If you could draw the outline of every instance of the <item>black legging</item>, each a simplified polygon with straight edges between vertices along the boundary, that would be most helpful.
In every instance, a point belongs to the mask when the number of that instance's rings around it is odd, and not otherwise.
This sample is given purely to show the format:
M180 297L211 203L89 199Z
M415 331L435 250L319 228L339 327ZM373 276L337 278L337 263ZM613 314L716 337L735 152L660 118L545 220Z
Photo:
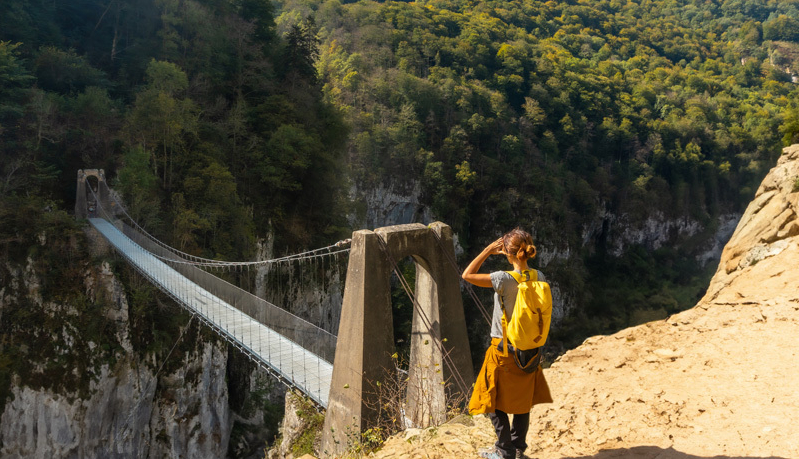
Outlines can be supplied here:
M529 412L522 414L514 414L512 423L510 422L508 413L496 409L494 413L488 413L497 434L498 439L494 446L501 452L504 458L509 459L514 459L516 450L525 451L527 446L525 439L528 431L530 416Z

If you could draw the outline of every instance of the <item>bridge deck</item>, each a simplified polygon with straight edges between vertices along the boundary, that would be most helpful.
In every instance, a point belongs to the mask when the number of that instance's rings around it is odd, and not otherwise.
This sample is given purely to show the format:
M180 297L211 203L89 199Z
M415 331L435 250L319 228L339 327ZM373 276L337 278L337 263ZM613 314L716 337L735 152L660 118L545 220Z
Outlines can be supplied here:
M255 360L267 366L289 383L302 391L322 406L327 406L333 366L318 356L240 311L191 281L135 243L109 222L99 218L89 218L90 223L132 264L159 287L191 312L198 315L215 328L227 339L244 350Z

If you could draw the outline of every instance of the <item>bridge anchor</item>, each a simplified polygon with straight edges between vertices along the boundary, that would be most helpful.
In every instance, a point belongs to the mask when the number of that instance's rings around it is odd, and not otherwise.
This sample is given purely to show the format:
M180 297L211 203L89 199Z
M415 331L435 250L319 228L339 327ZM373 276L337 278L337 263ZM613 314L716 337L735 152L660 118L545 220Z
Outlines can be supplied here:
M460 277L449 261L455 259L452 229L448 225L437 222L428 226L413 224L385 227L373 231L363 230L353 233L329 399L322 438L322 455L331 456L347 451L353 433L359 441L360 434L369 428L377 426L379 401L377 382L397 377L394 355L393 318L390 291L391 261L413 257L416 267L416 282L414 294L418 304L413 315L407 396L405 405L406 415L415 426L424 427L445 422L447 396L465 399L467 388L451 382L462 376L469 385L474 374L471 360L459 283ZM451 365L445 364L442 349L451 361Z

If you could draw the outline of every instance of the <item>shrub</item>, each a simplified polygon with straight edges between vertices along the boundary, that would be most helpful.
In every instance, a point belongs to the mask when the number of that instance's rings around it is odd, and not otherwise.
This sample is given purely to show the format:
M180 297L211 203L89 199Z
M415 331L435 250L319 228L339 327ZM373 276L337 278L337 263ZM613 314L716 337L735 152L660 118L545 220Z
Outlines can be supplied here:
M316 407L309 398L300 395L296 397L298 404L297 415L302 421L302 423L305 427L302 433L291 446L291 451L295 458L308 454L315 454L314 448L318 435L322 430L324 422L324 415L318 411Z

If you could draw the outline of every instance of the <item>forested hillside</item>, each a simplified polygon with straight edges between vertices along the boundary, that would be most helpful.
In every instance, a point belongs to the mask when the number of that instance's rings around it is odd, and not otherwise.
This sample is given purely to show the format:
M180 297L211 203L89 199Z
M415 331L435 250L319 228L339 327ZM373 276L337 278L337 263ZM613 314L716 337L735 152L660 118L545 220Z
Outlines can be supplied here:
M519 225L534 229L541 249L559 253L546 269L578 306L561 331L572 344L591 334L608 332L633 323L660 318L696 303L711 273L696 260L697 253L717 229L720 215L736 215L751 198L765 170L773 164L782 146L796 141L799 134L799 1L486 1L358 2L287 0L277 21L279 28L307 17L315 18L323 42L317 65L326 100L340 108L351 127L348 152L351 179L365 190L383 183L421 183L424 202L432 207L436 216L455 227L469 255L504 230ZM669 245L656 251L630 245L621 253L608 253L609 224L621 218L630 225L685 219L702 227L691 238L670 238Z
M275 435L283 403L267 403L281 392L262 382L242 354L231 352L211 333L138 276L117 258L98 258L72 215L78 169L104 168L111 187L120 192L132 214L150 232L184 251L213 258L240 260L254 257L257 240L271 233L282 251L340 239L346 210L343 153L348 130L334 107L323 101L314 66L318 44L313 30L299 23L284 35L275 31L273 4L257 0L227 1L91 0L40 2L0 0L0 345L0 415L4 420L0 434L0 454L48 457L98 455L218 457L226 452L237 458L260 452ZM27 436L38 420L39 439ZM103 294L115 282L122 282L117 292ZM197 375L215 373L210 384ZM143 421L130 422L134 412L141 413ZM34 413L21 420L17 412Z
M339 195L343 166L339 160L347 132L335 110L322 101L314 68L317 42L313 30L298 23L285 37L275 34L272 4L261 0L219 1L110 1L31 2L10 0L0 4L0 104L3 218L7 225L12 206L25 205L41 208L50 200L54 209L69 209L74 195L77 168L103 168L128 201L135 218L156 233L186 251L239 259L253 255L255 237L273 228L283 243L295 244L329 238L344 211Z
M69 225L77 168L105 168L113 186L123 194L135 218L156 235L189 253L231 259L252 257L258 239L273 233L283 248L331 242L351 231L346 218L359 210L347 193L389 183L421 186L421 200L438 219L453 226L468 256L502 231L518 225L534 229L540 247L556 254L547 265L548 274L578 307L560 328L575 339L670 313L695 303L710 275L696 260L696 250L714 231L721 215L739 213L783 145L799 141L799 0L482 1L360 2L289 0L275 4L262 0L78 0L66 2L3 1L0 7L0 243L5 256L23 259L40 231L57 220ZM623 216L628 223L686 219L703 225L695 237L654 251L629 244L621 254L607 250L609 216Z

